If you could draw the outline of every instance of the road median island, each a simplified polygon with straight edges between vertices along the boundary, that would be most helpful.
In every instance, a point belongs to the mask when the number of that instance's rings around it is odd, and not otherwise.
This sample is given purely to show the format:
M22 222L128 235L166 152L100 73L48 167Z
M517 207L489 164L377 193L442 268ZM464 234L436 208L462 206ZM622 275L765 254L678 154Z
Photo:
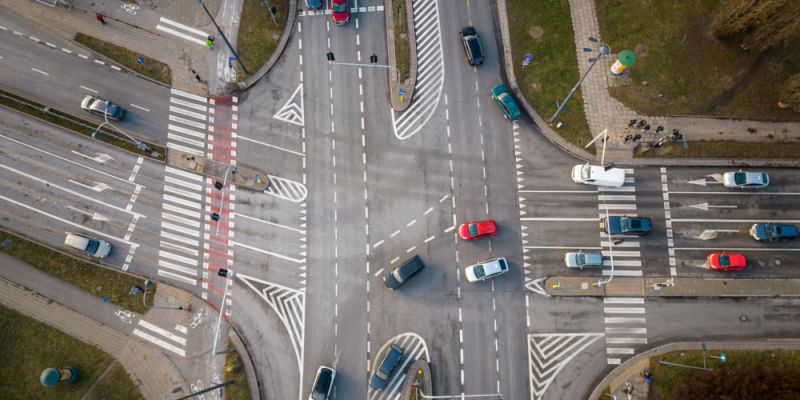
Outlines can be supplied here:
M13 93L0 89L0 105L14 110L78 134L92 138L96 128L94 124L33 101ZM98 140L126 151L158 161L163 161L166 148L154 144L142 142L148 146L149 150L142 150L138 145L127 138L120 137L117 133L109 129L101 129Z
M143 398L127 373L118 363L113 363L113 358L96 347L85 343L50 326L4 306L0 306L0 319L3 327L0 331L0 351L3 355L3 361L0 365L0 398L18 400L56 398L62 400L94 399L117 400L134 400ZM69 366L75 367L78 372L78 380L72 383L60 383L50 388L43 387L39 382L41 372L47 368L61 369Z
M103 56L115 62L136 73L168 86L172 86L172 72L169 65L118 45L78 32L75 34L74 41ZM141 63L137 60L141 59Z
M615 277L610 281L601 286L597 285L598 277L582 277L550 276L544 282L544 289L549 296L578 296L601 297L609 296L626 297L717 297L796 297L800 296L800 279L760 279L738 278L702 278L672 277L668 276L636 278L632 277Z
M413 10L412 0L385 0L383 5L392 12L385 12L385 20L387 55L387 64L392 71L388 71L389 91L390 102L395 112L405 111L410 105L413 99L417 76L417 65Z
M129 296L131 288L143 286L144 279L74 257L5 230L0 230L0 243L9 240L10 244L3 246L2 251L48 274L82 289L97 297L102 301L106 301L143 315L147 310L142 301L141 295ZM153 288L147 291L148 301L152 305L158 285L154 284Z

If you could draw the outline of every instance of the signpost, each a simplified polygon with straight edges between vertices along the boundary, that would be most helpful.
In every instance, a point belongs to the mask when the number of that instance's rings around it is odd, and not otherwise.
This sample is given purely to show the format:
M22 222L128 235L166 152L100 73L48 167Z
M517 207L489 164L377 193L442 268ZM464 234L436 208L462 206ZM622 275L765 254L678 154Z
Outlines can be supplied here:
M531 54L525 54L522 61L522 66L523 68L531 63L533 59L533 55Z

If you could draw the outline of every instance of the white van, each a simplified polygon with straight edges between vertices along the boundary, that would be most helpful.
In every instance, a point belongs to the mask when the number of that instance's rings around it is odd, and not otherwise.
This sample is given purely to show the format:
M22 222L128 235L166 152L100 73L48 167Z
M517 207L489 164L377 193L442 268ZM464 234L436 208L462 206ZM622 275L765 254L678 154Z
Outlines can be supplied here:
M572 170L571 175L574 182L589 185L609 187L619 187L623 186L625 179L625 173L623 169L617 168L611 168L607 170L602 166L591 165L587 163L583 165L575 165Z
M105 241L80 234L67 232L64 244L68 247L78 250L90 256L94 257L103 258L109 255L111 251L111 244Z

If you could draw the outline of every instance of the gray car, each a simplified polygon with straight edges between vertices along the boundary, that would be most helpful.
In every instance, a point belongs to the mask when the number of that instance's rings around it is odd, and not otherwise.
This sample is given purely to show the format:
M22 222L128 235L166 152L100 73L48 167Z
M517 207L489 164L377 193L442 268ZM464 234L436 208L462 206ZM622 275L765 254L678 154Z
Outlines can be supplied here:
M568 268L575 268L579 269L588 268L597 268L602 267L603 261L603 255L599 252L589 252L585 253L580 251L578 252L569 252L565 254L565 263Z
M124 119L126 112L122 107L110 101L94 96L88 95L81 101L81 108L88 112L101 116L107 115L109 119L120 121Z
M769 178L767 174L762 172L753 172L743 171L739 171L727 172L723 174L723 185L728 188L743 189L754 189L767 187L769 184Z

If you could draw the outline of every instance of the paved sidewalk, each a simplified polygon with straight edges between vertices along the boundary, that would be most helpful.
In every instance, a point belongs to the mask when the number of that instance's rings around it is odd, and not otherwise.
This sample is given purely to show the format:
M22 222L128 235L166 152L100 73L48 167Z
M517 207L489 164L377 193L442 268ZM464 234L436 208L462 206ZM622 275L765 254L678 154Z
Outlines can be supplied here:
M60 7L49 7L31 0L4 0L0 5L0 10L14 13L48 30L52 33L65 39L72 41L78 32L110 42L168 64L172 70L173 78L172 87L195 94L208 95L206 83L215 73L214 56L221 46L217 46L213 51L202 45L157 30L157 25L176 28L160 21L163 16L208 33L215 31L203 9L197 4L196 0L155 0L143 1L142 7L120 0L71 0L74 6L71 10ZM212 15L216 13L221 0L205 0ZM107 24L103 25L95 19L95 12L104 13ZM197 83L191 70L196 69L205 83Z
M699 278L660 276L650 277L615 277L601 287L595 287L599 277L581 277L551 276L544 280L544 289L547 294L553 296L591 296L602 297L607 296L666 297L795 297L800 296L800 279L756 279L734 278Z
M99 348L119 361L123 366L146 399L157 399L177 386L188 388L184 379L177 369L165 355L149 346L101 322L97 321L5 279L0 279L0 302L9 307Z
M606 400L610 398L608 390L619 400L643 400L648 398L649 384L644 382L642 375L645 369L650 367L649 359L666 353L678 351L700 351L702 342L676 342L654 348L631 357L604 377L589 396L589 400ZM768 339L768 340L716 341L705 342L709 352L717 353L734 350L760 350L765 351L782 349L800 351L800 339ZM624 391L627 382L633 390L630 398ZM657 376L653 376L654 381L659 378Z

